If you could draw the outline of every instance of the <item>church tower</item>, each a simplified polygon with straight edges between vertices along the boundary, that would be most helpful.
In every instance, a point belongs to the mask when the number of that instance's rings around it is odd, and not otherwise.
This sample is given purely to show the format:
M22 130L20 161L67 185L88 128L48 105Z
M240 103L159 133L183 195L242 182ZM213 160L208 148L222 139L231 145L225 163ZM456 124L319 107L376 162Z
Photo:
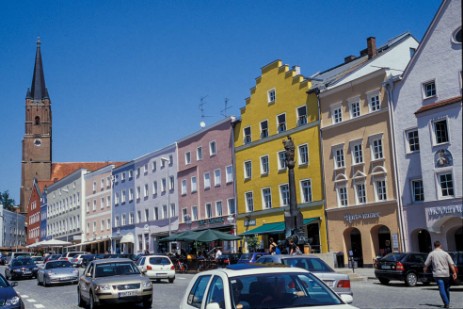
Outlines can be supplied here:
M20 196L20 211L24 213L32 190L34 179L41 180L50 180L51 176L52 156L52 120L51 103L45 83L40 44L40 39L38 39L37 44L35 62L31 88L27 90L26 98L25 133L22 142L22 164Z

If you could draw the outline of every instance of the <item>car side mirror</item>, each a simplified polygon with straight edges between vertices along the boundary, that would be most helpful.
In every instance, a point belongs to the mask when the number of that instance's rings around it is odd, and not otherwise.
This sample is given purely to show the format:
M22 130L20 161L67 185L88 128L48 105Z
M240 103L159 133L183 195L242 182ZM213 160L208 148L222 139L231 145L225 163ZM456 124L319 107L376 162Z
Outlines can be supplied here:
M16 287L18 284L18 282L11 282L10 284L12 287Z
M353 297L350 295L345 294L341 294L340 296L344 303L349 304L351 304L353 301Z

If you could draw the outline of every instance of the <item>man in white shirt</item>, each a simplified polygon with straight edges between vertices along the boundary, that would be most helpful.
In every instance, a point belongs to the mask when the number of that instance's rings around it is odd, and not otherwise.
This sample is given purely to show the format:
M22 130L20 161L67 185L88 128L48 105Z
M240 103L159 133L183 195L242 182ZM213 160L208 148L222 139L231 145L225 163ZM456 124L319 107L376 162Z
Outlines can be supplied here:
M220 259L219 258L222 254L221 250L219 249L221 248L216 248L215 257L216 260Z

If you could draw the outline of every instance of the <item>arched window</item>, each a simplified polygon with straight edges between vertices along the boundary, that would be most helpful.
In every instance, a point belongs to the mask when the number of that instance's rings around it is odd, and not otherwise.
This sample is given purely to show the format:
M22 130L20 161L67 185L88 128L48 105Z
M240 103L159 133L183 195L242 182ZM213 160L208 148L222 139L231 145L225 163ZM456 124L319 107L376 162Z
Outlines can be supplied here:
M37 116L35 118L35 125L40 125L40 118L41 117Z

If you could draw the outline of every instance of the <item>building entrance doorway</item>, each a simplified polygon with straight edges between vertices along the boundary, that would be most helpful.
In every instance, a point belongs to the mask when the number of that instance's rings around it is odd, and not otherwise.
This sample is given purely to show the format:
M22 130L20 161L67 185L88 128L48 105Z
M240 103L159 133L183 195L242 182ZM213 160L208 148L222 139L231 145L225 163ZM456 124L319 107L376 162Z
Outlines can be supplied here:
M426 230L423 229L418 231L418 248L420 252L428 253L432 251L431 238L429 232Z
M355 228L350 232L351 251L350 249L349 256L351 253L354 259L358 264L358 267L363 267L363 254L362 249L361 234L359 230Z
M460 228L456 230L455 235L455 241L456 251L463 251L463 227L460 227Z
M379 252L381 256L384 256L389 253L392 252L391 245L391 237L389 228L385 226L381 226L378 230L378 238Z

